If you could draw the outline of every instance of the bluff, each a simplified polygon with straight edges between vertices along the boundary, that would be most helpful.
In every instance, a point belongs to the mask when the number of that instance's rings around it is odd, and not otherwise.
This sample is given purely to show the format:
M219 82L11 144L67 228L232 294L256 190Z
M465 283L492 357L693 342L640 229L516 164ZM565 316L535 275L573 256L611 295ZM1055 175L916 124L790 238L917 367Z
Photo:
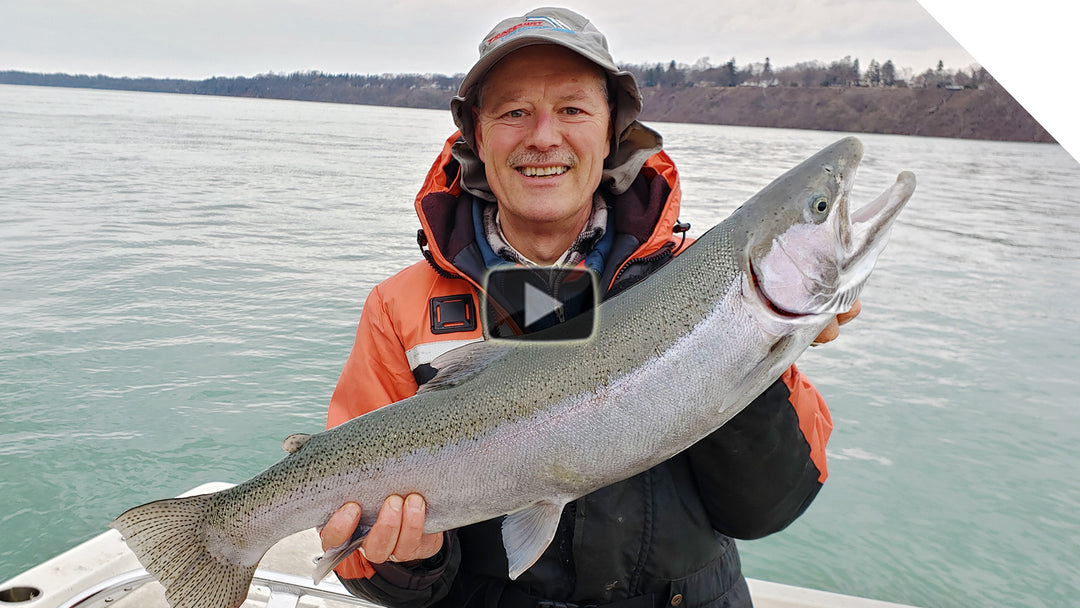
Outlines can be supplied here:
M753 86L643 86L644 101L642 120L749 126L1035 142L1055 141L1003 87L993 81L981 88L948 89L935 87ZM249 97L437 109L447 109L461 77L457 76L401 74L376 76L330 75L317 72L194 80L113 77L0 71L0 84L52 86Z
M648 87L643 89L644 107L641 118L645 121L679 122L942 137L1035 142L1054 142L1053 138L1015 99L998 85L981 89L830 87Z

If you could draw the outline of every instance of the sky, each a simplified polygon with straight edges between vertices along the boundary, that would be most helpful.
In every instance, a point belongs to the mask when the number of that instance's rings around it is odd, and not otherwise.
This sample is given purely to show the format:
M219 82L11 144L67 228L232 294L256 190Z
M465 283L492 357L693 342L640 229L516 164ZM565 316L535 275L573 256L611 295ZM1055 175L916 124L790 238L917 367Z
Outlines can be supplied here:
M521 14L538 5L536 1L459 0L451 4L429 0L385 0L374 10L370 1L250 0L0 0L0 69L135 76L199 78L315 70L333 73L462 73L476 60L478 42L501 18ZM942 60L948 67L961 68L976 62L913 0L673 0L675 10L657 11L658 2L639 0L580 0L561 3L590 18L608 38L615 61L634 63L676 62L691 64L706 56L716 66L734 57L739 65L770 59L775 67L811 60L834 61L849 55L866 65L873 58L922 71Z
M434 73L450 75L465 72L476 58L478 41L503 17L521 14L543 2L476 0L381 0L375 9L371 0L91 0L0 0L0 70L197 79L314 70L337 74ZM615 60L622 63L694 63L706 57L715 66L734 58L738 66L769 60L775 68L815 59L828 63L849 56L865 68L872 58L920 73L941 61L951 70L982 64L1072 152L1078 158L1071 134L1078 127L1066 102L1076 102L1076 94L1062 96L1055 69L1077 57L1075 35L1066 28L1076 17L1059 13L1073 3L1062 0L917 0L613 0L567 0L561 3L589 17L607 37Z

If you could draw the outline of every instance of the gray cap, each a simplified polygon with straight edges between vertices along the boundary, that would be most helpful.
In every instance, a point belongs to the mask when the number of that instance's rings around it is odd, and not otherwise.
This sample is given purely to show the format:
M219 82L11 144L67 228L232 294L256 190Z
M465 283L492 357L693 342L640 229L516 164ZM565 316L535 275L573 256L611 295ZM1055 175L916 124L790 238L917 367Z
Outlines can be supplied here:
M488 198L492 198L480 165L480 175L475 175L476 167L473 112L479 86L487 72L499 61L514 51L530 45L555 44L570 49L596 64L607 73L609 93L615 101L612 152L604 168L624 174L618 177L607 176L614 191L619 192L626 188L646 159L661 148L660 136L636 121L642 107L642 98L635 79L631 73L618 68L611 57L605 37L588 19L568 9L546 7L533 10L523 16L504 19L492 29L479 45L480 58L466 75L450 105L455 123L463 135L465 146L455 146L455 155L464 167L462 184L467 190ZM628 160L637 165L619 170ZM619 151L623 144L631 144L633 149Z

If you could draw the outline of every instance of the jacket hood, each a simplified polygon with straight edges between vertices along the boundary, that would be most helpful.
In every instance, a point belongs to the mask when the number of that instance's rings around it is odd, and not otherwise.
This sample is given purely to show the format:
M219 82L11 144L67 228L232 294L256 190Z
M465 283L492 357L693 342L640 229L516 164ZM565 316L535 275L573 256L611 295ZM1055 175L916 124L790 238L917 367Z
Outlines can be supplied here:
M600 187L610 193L609 200L614 216L614 228L623 246L630 254L626 259L647 256L661 249L673 239L673 229L678 223L681 192L677 170L673 162L660 147L660 136L641 124L641 130L634 129L631 137L640 138L639 143L654 143L656 148L620 146L626 157L620 164L619 175L609 180L607 169ZM464 276L476 282L477 271L473 266L482 265L473 227L471 194L487 200L495 200L492 195L481 196L463 184L467 170L458 153L461 148L468 150L460 133L455 131L445 142L443 149L432 165L414 202L415 210L422 226L418 241L425 254L440 273ZM471 170L483 174L483 166L475 156L465 156L465 163L475 163Z

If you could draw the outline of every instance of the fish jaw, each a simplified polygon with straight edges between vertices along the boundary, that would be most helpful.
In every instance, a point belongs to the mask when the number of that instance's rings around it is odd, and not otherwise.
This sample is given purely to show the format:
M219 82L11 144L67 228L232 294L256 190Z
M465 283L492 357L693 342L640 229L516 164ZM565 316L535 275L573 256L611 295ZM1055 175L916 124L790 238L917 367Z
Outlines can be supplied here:
M793 183L804 185L796 189L780 189L789 198L781 215L787 220L784 225L766 223L762 234L755 235L748 257L750 290L773 317L790 321L802 317L828 318L850 310L886 244L892 224L910 198L915 186L914 174L902 171L895 183L873 201L855 211L850 210L850 193L863 148L856 138L845 138L814 156L777 180L794 177Z
M840 286L841 293L854 291L856 295L865 283L872 271L877 259L887 244L893 223L912 195L916 185L915 175L908 170L898 174L896 181L873 201L850 214L851 241L843 266L842 275L846 282Z

